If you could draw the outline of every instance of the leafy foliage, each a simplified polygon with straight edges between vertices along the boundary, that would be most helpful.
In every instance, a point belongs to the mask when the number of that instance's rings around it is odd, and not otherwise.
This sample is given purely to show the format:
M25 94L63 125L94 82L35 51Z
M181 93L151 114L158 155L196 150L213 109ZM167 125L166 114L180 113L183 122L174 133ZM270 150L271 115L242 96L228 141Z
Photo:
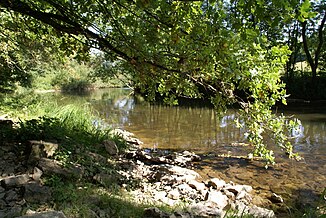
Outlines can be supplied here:
M8 11L0 10L0 18L0 68L1 78L0 85L0 89L5 90L10 90L15 89L16 84L27 86L31 85L33 78L32 71L36 74L44 74L45 65L48 66L55 66L59 64L63 64L66 60L66 57L73 56L78 59L85 59L87 55L86 51L87 47L82 43L82 39L77 37L73 38L69 37L69 35L60 33L36 20L30 17L25 17L19 14Z
M99 1L95 0L59 1L46 0L42 1L5 0L0 3L0 7L6 8L10 12L29 19L41 21L46 28L53 27L51 30L69 34L75 37L82 37L89 46L102 50L105 54L105 60L110 71L101 71L100 75L122 72L128 74L128 78L132 79L132 85L150 100L163 98L166 103L177 104L178 98L210 98L218 111L222 112L226 110L229 105L237 104L241 106L244 124L248 127L248 138L255 147L253 154L265 157L269 162L273 162L273 153L266 148L265 133L271 134L277 144L292 157L292 150L285 132L288 126L285 118L274 115L271 111L272 106L279 101L285 103L286 94L280 76L289 54L288 46L277 46L277 40L282 38L278 31L283 24L287 24L296 16L295 9L299 2L295 0L287 2L278 0L264 1L259 0L251 1L242 0L226 2L220 1L174 1L158 0L154 1L130 0L111 0ZM306 16L305 2L300 8L302 16ZM284 19L280 20L283 15Z

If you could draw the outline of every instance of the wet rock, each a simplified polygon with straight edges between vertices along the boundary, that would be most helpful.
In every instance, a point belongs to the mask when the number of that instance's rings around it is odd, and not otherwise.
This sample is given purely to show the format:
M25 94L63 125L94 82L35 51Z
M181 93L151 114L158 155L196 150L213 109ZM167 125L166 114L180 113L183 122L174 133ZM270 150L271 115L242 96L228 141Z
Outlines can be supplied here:
M115 142L111 140L104 140L102 144L104 145L105 149L108 153L109 155L114 156L118 154L119 152L118 148Z
M162 211L159 209L155 207L150 207L152 208L146 208L144 211L143 217L146 218L169 218L170 216L170 214Z
M25 184L30 180L29 175L25 174L21 175L7 177L1 180L1 185L6 188L17 187L21 186Z
M66 218L65 214L63 212L59 211L47 211L45 212L32 212L23 216L17 217L20 218Z
M269 198L272 203L283 203L284 202L282 197L281 196L274 193L272 193L272 194Z

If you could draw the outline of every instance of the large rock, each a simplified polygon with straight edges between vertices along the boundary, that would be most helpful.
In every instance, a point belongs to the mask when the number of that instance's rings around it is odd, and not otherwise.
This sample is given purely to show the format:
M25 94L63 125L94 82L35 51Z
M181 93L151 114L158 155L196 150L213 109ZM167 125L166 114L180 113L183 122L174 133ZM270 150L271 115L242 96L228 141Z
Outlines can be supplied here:
M173 189L169 191L167 196L172 199L174 200L178 200L180 198L180 194L178 190L174 189Z
M276 217L273 211L253 205L249 206L244 203L240 201L236 201L233 209L237 211L239 216L243 216L245 214L249 214L252 216L262 218L274 218Z
M102 185L106 187L111 186L109 185L116 184L118 182L118 178L117 175L112 174L100 173L93 176L93 179Z
M7 177L1 180L1 185L6 188L17 187L22 186L28 182L30 180L29 175L25 174L21 175L19 175Z
M28 161L29 164L35 164L40 158L47 157L52 157L57 150L59 146L58 144L50 142L41 141L31 140L29 143L30 154L26 154L29 156Z
M188 209L190 213L194 215L194 217L224 217L225 213L222 209L216 207L212 207L209 203L205 202L201 202L194 204L190 205Z
M43 171L36 167L34 167L33 172L33 173L32 177L34 181L39 181L43 173Z
M45 203L51 201L52 193L50 188L46 186L43 186L38 183L34 182L30 183L29 183L24 186L24 196L25 200L29 203Z
M62 166L59 162L51 159L46 158L42 158L39 160L38 167L40 167L42 169L45 174L51 175L56 174L61 175L67 178L78 178L78 179L82 177L84 173L84 169L82 167L76 166L69 166L69 168L66 168Z
M188 182L188 185L192 188L196 189L198 191L202 192L206 189L206 185L204 183L196 181L197 180L192 180Z
M45 211L47 212L42 212L36 213L38 212L32 212L23 216L17 217L20 218L66 218L66 217L63 212L59 211Z
M210 187L212 187L218 190L221 190L226 184L227 183L223 180L217 178L213 178L207 181L207 185Z
M214 204L211 206L215 206L220 209L224 209L228 204L229 203L228 198L227 196L223 194L220 191L212 190L207 193L206 201L208 202L212 202Z
M19 206L16 206L2 210L0 210L0 217L3 218L9 218L18 217L21 213L22 209L23 208Z
M200 177L200 175L196 172L193 170L173 165L165 164L160 166L160 170L163 172L167 172L166 173L162 173L163 177L162 175L161 181L171 182L174 183L179 184L183 182L188 182L192 180L194 180Z
M111 140L104 140L102 144L104 145L105 149L108 153L109 155L114 156L118 154L119 152L119 150L115 142Z
M146 208L144 211L143 217L146 218L169 218L170 216L170 214L162 211L156 207L152 207L150 208Z

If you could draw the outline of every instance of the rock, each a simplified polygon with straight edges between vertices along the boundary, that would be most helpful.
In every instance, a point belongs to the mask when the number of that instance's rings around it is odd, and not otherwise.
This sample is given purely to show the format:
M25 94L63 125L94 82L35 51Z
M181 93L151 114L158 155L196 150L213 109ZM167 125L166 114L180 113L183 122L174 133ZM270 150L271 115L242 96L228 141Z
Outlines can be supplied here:
M219 191L212 190L208 192L206 197L206 201L211 202L215 204L217 208L222 209L228 205L228 197L224 195Z
M210 179L208 182L207 180L207 185L210 187L212 187L218 190L222 189L226 183L224 180L221 180L217 178L214 178Z
M189 184L183 183L177 186L176 187L180 193L180 194L185 195L189 195L191 193L195 193L195 190L188 185Z
M52 193L50 188L46 186L42 186L38 183L34 182L30 183L29 183L24 186L24 196L25 200L29 203L45 203L51 201Z
M97 174L92 178L96 181L102 185L107 187L118 182L118 179L116 175L107 174L103 173L98 173L100 174Z
M105 164L107 163L107 158L106 158L103 156L99 154L87 151L87 154L93 161L98 163Z
M6 188L17 187L21 186L25 184L30 180L29 175L25 174L21 175L7 177L1 180L1 185Z
M167 194L166 191L155 191L153 194L155 200L160 200L166 197Z
M284 202L282 197L281 196L274 193L272 193L272 195L268 198L270 199L272 203L283 203Z
M255 216L253 217L268 218L274 218L276 217L274 212L271 210L270 210L263 208L262 208L254 205L250 207L248 212L249 214Z
M38 212L27 214L23 216L17 217L20 218L66 218L66 217L63 212L59 211L48 211L44 212L39 212L38 214Z
M119 152L118 148L115 142L111 140L106 140L102 142L104 143L103 144L105 148L109 155L114 156L118 154Z
M187 182L193 180L200 177L198 173L192 170L188 169L173 165L165 164L163 165L161 165L160 170L163 172L168 172L168 174L162 174L164 175L161 179L161 181L165 181L174 182L179 184L183 182Z
M0 199L3 199L4 198L6 193L5 192L1 192L3 193L0 193Z
M188 209L190 213L194 215L194 217L224 217L225 213L223 210L215 207L212 207L205 203L201 202L199 203L198 203L190 205Z
M202 192L206 189L206 185L203 183L199 182L195 180L192 180L188 182L188 185L192 188L196 189L198 191Z
M133 133L127 132L129 131L118 129L114 129L116 130L111 131L111 135L112 134L120 136L123 139L128 143L129 143L129 144L140 145L144 143L139 140L140 139L135 138Z
M185 152L182 152L182 155L186 157L190 157L191 159L191 161L200 161L201 159L201 157L200 156L195 154L195 153L187 151L183 151Z
M11 189L12 190L7 191L4 198L7 203L14 202L12 201L17 201L19 197L18 196L17 192Z
M28 163L31 164L37 163L37 161L41 158L46 157L50 157L54 155L54 154L57 150L59 146L55 143L49 142L40 141L33 140L29 141L29 146L30 152L31 153L27 154L29 158L28 159Z
M32 177L34 181L39 181L43 173L42 170L38 169L40 168L34 167L33 172L33 173Z
M167 197L172 198L170 199L176 200L180 198L180 194L178 190L174 189L173 189L169 191Z
M235 203L235 207L234 209L238 211L238 216L242 216L246 214L248 214L254 217L265 218L275 218L275 215L273 211L253 205L252 206L248 206L244 203L240 201L236 201Z
M23 208L19 206L15 206L4 210L0 210L0 217L3 218L7 218L18 217L21 213L22 209Z
M222 189L224 190L220 190L223 191L224 195L225 195L231 200L235 200L236 198L234 193L227 190L226 190Z
M227 190L235 194L236 195L242 191L243 191L250 190L251 191L252 189L251 187L251 190L250 189L251 186L235 185L228 184L222 189Z
M2 199L0 199L0 210L4 209L7 205L5 201ZM0 217L2 217L1 215Z
M169 218L170 216L170 214L162 211L159 209L155 207L150 207L152 208L146 208L144 211L143 217L146 218Z
M57 161L45 158L41 158L39 161L38 165L43 171L43 173L50 175L56 174L64 176L66 178L76 178L78 179L82 177L84 173L84 171L82 167L76 166L70 166L69 168L65 168Z
M171 218L193 218L192 214L186 211L186 212L181 211L177 211L173 213L170 217Z

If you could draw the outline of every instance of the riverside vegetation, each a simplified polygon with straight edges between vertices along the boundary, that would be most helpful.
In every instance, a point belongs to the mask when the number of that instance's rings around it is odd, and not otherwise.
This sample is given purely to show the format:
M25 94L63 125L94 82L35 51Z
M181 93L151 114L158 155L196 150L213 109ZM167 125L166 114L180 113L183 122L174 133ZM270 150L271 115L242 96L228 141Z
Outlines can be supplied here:
M251 199L256 196L250 194L251 187L227 183L218 179L201 182L195 171L188 169L192 161L201 161L199 156L189 153L152 153L133 146L141 143L126 132L113 131L98 119L87 105L59 105L50 102L44 103L40 98L31 98L30 92L24 99L21 94L18 98L2 99L1 111L7 113L10 117L19 119L1 121L1 136L2 175L0 193L3 197L0 201L1 205L0 215L11 217L27 214L36 216L39 211L48 214L54 213L45 211L63 211L63 213L55 212L56 216L79 217L192 217L205 217L209 216L220 217L273 217L274 212L250 205ZM322 217L321 213L325 208L321 207L304 211L292 209L287 217ZM274 196L274 201L279 203L283 200L278 196ZM215 200L214 207L207 203ZM196 206L189 211L189 205Z

